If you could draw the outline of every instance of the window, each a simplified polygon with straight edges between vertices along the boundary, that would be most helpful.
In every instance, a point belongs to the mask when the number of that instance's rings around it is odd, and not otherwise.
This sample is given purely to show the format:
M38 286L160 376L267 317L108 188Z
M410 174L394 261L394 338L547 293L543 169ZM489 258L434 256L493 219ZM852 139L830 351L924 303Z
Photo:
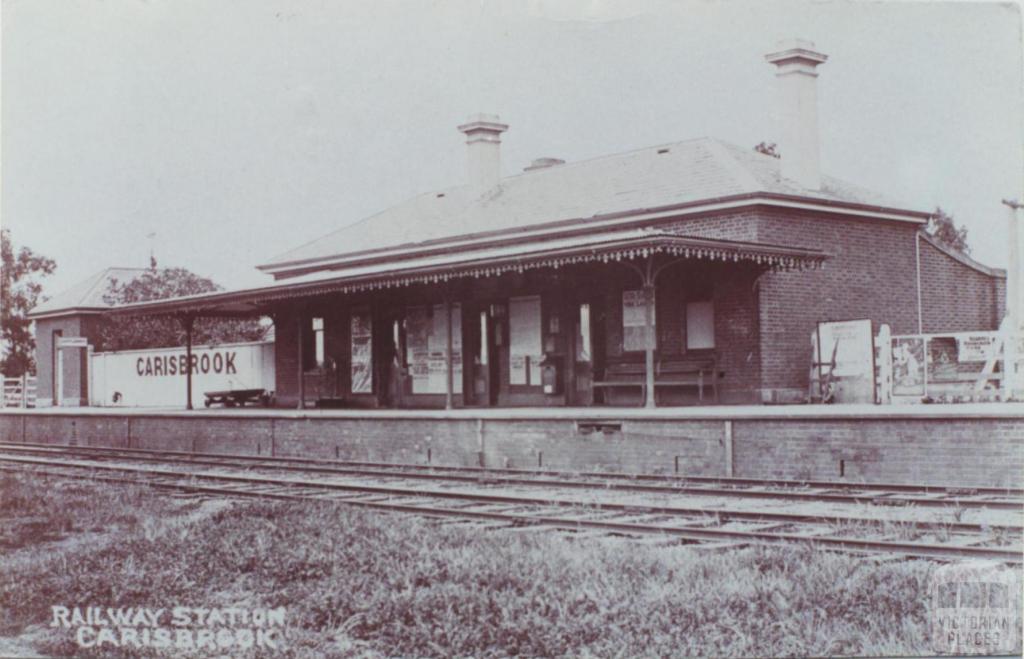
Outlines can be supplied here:
M540 370L540 363L543 358L541 312L541 298L536 296L509 299L510 385L541 386Z
M686 309L686 346L688 350L711 349L715 348L714 317L713 303L708 301L687 302Z
M647 347L645 338L646 328L646 306L644 289L623 291L622 298L623 346L624 351L643 351ZM651 319L652 329L656 327L656 305L652 299ZM650 293L654 295L653 288Z
M312 327L315 337L315 365L323 368L325 360L324 327L324 319L320 317L314 317L312 320Z

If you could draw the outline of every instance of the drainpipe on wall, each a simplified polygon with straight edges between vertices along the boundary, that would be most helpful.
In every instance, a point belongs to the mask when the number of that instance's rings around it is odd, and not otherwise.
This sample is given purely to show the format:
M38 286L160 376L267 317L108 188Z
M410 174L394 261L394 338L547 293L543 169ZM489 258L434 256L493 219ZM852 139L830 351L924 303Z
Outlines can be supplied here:
M922 290L921 263L920 240L920 231L915 232L916 273L917 302L918 318L918 333L922 334L923 332Z

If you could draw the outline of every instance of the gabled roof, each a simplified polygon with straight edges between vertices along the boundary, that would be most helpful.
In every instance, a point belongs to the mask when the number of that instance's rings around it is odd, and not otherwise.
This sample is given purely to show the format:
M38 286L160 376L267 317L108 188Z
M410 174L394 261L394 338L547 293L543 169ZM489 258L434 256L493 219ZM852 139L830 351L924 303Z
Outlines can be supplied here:
M589 224L596 229L601 219L697 203L766 196L815 201L824 205L884 211L920 223L929 213L909 209L907 205L832 177L824 177L822 190L807 190L779 175L779 159L712 138L700 138L577 162L535 169L502 179L497 187L481 195L467 185L424 194L280 255L259 268L275 274L296 274L310 268L336 264L357 255L462 242L474 237L520 234L546 225Z
M103 299L113 281L125 282L132 281L145 272L146 268L133 268L109 267L70 288L39 304L28 314L30 318L36 318L75 313L104 311L112 306Z

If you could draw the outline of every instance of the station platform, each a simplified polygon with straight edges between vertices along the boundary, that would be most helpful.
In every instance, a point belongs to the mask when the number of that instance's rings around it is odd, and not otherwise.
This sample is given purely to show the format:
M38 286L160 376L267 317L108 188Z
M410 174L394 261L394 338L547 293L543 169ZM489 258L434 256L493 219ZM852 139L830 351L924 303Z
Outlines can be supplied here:
M1024 403L963 403L953 404L875 405L871 404L823 405L726 405L644 408L636 407L532 407L429 409L388 409L354 408L345 409L237 407L200 408L188 410L183 407L85 407L7 408L0 410L0 414L142 417L149 416L185 416L198 418L365 419L443 419L526 420L533 419L556 420L642 420L647 419L666 420L824 419L1024 419Z
M6 409L0 412L0 441L5 442L130 448L446 466L668 474L695 476L803 479L947 486L1024 486L1024 403L978 403L974 404L881 406L873 405L704 406L696 407L467 408L448 410L225 408L187 410L179 408L76 408Z

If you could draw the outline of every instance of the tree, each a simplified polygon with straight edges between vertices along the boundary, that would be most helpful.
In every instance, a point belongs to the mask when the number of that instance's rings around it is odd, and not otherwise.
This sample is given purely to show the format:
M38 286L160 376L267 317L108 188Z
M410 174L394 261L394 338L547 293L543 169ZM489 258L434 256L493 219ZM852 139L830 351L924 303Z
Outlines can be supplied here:
M42 287L39 279L53 273L56 267L55 262L47 257L35 254L27 247L23 246L16 253L8 230L3 228L0 232L0 250L2 254L2 291L0 295L0 339L3 345L3 356L0 362L0 369L6 376L15 377L34 372L35 367L33 355L35 344L31 329L31 322L27 317L28 312L40 302Z
M781 157L781 155L778 151L776 143L767 143L763 141L754 147L754 150L758 152L772 157L777 159Z
M108 304L117 305L214 292L224 289L210 279L201 277L183 268L149 268L140 276L128 281L112 280L104 297ZM170 316L114 316L107 319L101 330L100 349L107 351L182 346L186 341L185 327L178 319ZM193 345L216 344L262 340L267 332L256 319L197 318L193 328Z
M967 229L963 226L957 227L952 216L943 211L940 207L937 207L934 214L930 217L924 229L928 234L944 245L964 254L969 254L971 249L967 241Z

